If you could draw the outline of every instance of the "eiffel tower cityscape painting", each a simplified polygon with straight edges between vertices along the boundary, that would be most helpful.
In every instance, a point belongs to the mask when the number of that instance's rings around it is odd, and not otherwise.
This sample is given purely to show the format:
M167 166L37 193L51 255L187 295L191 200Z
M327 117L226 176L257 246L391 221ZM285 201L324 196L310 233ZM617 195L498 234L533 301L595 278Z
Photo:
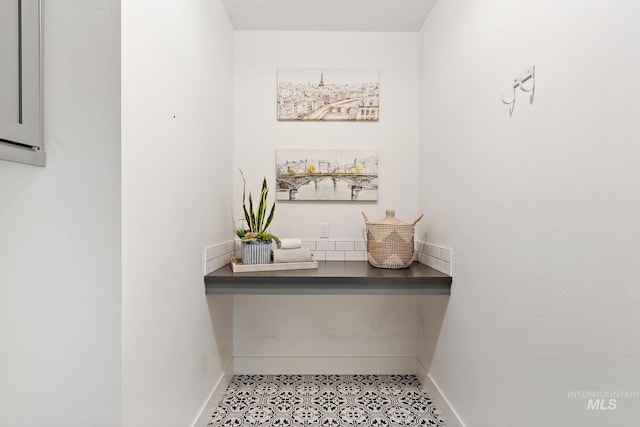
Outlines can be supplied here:
M285 121L379 121L379 71L375 69L317 69L283 68L278 70L277 99L277 120Z

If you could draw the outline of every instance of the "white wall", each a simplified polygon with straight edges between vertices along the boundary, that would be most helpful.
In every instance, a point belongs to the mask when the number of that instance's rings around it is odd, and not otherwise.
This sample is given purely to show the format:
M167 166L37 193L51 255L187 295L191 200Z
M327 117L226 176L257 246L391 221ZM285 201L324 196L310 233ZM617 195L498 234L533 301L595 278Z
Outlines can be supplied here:
M113 0L61 0L53 3L44 1L45 75L45 146L48 158L45 169L0 160L0 425L14 427L44 425L55 427L80 426L119 426L121 413L120 382L120 109L120 2Z
M385 209L395 209L398 218L408 221L416 219L418 204L415 195L417 191L418 85L418 33L265 32L235 31L235 159L236 171L233 177L235 184L235 216L241 218L242 183L237 168L244 170L249 188L257 192L263 176L267 177L275 197L275 150L281 148L371 148L379 150L379 203L279 203L272 230L276 234L312 239L319 238L319 222L329 222L331 239L362 239L363 218L360 213L363 209L370 219L378 219L384 216ZM380 122L285 122L276 120L276 94L277 68L376 68L380 70Z
M308 296L286 295L270 295L266 296L240 295L234 297L234 364L237 373L339 374L404 373L415 373L417 325L417 304L414 297L394 295L312 295Z
M633 426L640 418L640 399L618 400L615 411L586 410L588 400L567 397L571 390L639 390L640 296L637 238L639 234L640 200L637 195L640 178L640 124L637 107L640 85L632 72L640 66L639 28L636 21L640 7L632 2L584 2L451 0L437 3L423 27L421 38L420 171L420 208L428 216L421 229L428 232L430 241L455 248L455 265L453 289L430 374L468 426L486 427L517 426ZM536 94L531 106L525 93L519 93L512 118L500 100L501 92L508 96L512 77L531 64L536 65Z
M161 2L149 1L123 2L122 15L122 200L123 254L122 328L123 426L186 426L192 424L231 358L232 297L207 298L204 293L203 272L204 247L231 239L231 189L227 182L232 178L233 68L233 32L221 2L200 0Z
M275 150L281 148L372 148L378 150L380 175L379 203L295 203L279 202L272 230L275 235L317 239L320 222L329 222L331 239L362 239L363 220L360 211L364 210L371 219L383 217L385 209L395 209L397 217L408 221L417 218L417 170L419 37L417 33L360 33L235 31L235 166L234 216L240 218L242 183L237 168L243 169L249 187L256 192L264 175L273 189L275 184ZM325 372L338 357L353 356L336 367L344 372L357 369L406 369L406 357L416 358L417 303L410 297L334 296L291 296L287 297L239 296L234 299L235 320L234 331L236 366L238 372L292 371ZM277 69L287 67L314 68L378 68L380 72L380 122L277 122L276 117L276 91ZM357 357L373 357L368 362Z

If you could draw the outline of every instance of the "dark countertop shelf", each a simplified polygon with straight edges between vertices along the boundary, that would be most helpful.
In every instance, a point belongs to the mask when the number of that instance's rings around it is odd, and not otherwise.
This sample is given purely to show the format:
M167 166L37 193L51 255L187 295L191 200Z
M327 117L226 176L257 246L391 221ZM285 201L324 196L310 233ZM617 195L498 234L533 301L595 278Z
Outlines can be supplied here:
M234 273L229 264L204 276L206 294L334 294L338 295L369 294L389 295L393 294L416 295L449 295L452 281L452 277L415 261L408 269L381 269L373 267L366 261L319 261L318 269Z

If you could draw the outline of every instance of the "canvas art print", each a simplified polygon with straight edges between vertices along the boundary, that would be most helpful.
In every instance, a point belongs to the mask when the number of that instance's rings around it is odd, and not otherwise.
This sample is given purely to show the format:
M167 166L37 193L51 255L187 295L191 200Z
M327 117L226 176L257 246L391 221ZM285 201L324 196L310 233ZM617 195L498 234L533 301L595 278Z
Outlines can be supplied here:
M379 74L377 69L298 69L284 68L278 70L277 95L277 119L283 121L307 120L316 121L378 121L379 115Z
M321 150L288 149L276 151L276 168L277 200L338 201L376 201L378 197L378 158L376 150L349 150L345 149Z

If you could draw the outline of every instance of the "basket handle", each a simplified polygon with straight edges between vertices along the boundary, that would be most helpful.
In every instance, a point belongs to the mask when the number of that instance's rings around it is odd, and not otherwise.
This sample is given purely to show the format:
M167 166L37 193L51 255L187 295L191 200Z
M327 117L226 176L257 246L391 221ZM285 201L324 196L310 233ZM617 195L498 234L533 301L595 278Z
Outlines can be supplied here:
M421 215L413 222L413 226L414 226L422 219L424 215L423 214L419 214ZM362 211L361 213L364 219L366 224L367 224L370 222L364 212Z
M370 222L363 211L361 213L364 219L366 224L368 224Z

